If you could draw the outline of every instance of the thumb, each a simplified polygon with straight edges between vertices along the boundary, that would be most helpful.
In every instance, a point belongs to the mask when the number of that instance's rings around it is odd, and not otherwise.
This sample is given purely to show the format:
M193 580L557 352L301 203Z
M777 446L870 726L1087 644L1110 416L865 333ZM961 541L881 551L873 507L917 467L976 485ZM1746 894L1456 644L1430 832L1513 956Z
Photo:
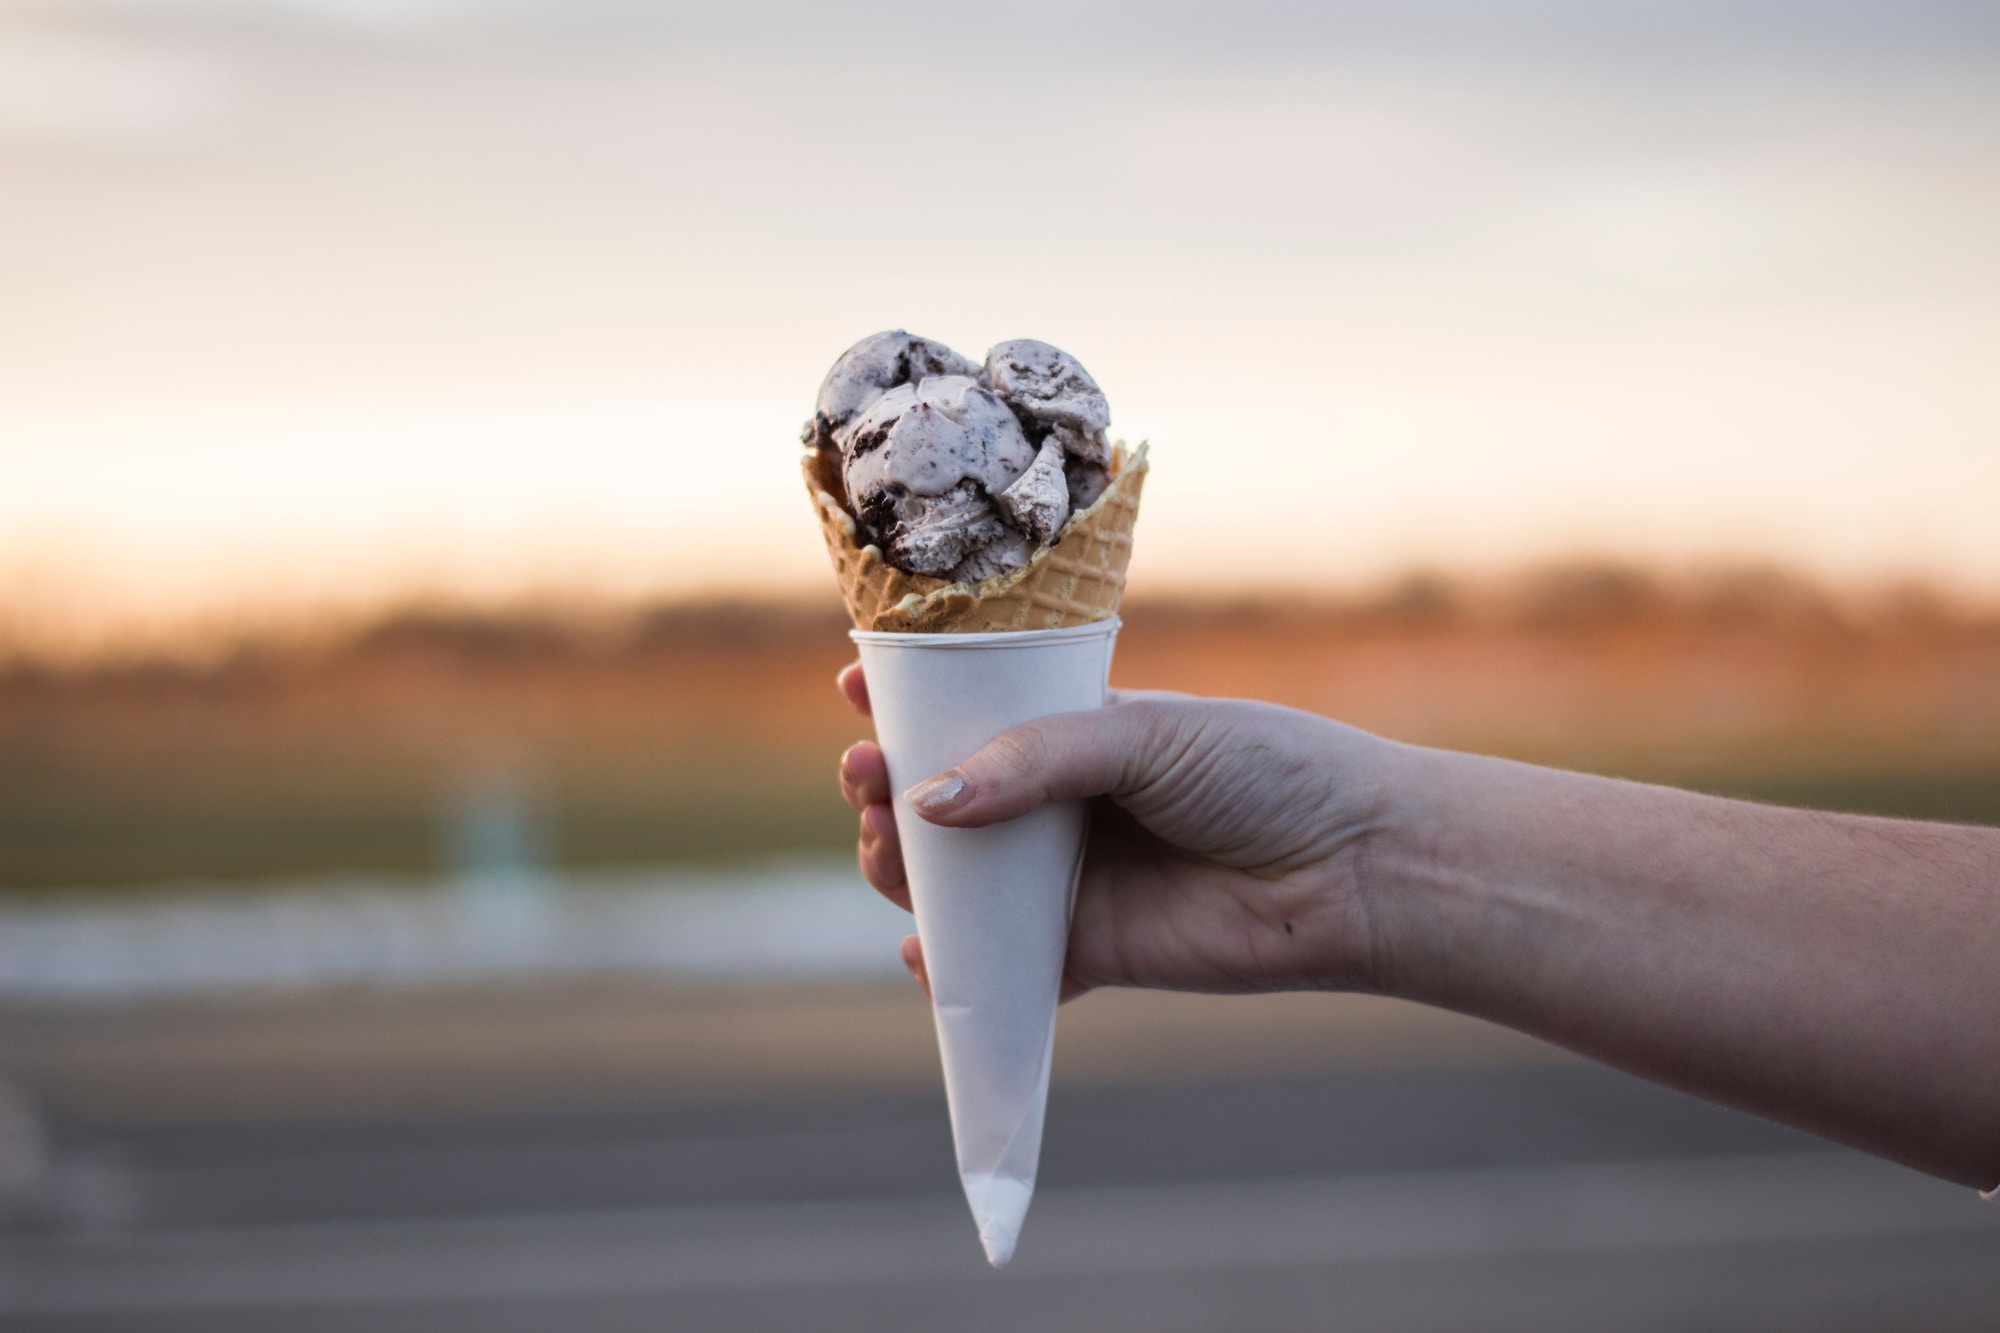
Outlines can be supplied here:
M1019 817L1045 803L1134 792L1158 779L1184 749L1185 709L1166 699L1146 699L1087 711L1042 717L1000 735L960 765L913 785L904 796L926 821L953 827L979 827Z

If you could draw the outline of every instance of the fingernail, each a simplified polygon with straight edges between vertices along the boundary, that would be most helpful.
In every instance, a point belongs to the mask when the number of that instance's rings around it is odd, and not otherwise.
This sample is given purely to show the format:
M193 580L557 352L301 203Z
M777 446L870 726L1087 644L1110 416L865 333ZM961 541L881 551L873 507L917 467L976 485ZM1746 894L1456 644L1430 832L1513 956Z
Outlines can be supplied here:
M963 799L969 788L964 779L954 772L936 776L915 785L906 793L906 798L924 814L937 814L947 812L963 804Z

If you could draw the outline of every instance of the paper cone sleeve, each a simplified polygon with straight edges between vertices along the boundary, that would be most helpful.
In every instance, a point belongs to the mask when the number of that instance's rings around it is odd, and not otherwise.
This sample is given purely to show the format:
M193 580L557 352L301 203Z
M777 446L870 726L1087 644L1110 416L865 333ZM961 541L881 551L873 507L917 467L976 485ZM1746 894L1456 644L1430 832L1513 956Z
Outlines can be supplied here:
M969 633L1063 628L1102 621L1117 614L1132 548L1132 537L1147 469L1146 445L1134 451L1115 447L1110 485L1092 506L1073 515L1054 544L1037 552L1026 566L970 585L905 572L887 564L877 546L861 544L856 523L846 506L836 457L830 449L808 452L802 465L845 604L856 627L868 631L918 633Z
M909 784L960 763L1002 732L1037 717L1103 707L1118 621L1114 618L1074 627L975 634L854 632L869 683L876 731L885 758L910 895L925 953L960 1175L988 1257L997 1266L1010 1259L1035 1188L1052 1050L1073 899L1086 841L1088 814L1084 801L1051 802L1015 819L973 830L934 825L917 814L903 793Z

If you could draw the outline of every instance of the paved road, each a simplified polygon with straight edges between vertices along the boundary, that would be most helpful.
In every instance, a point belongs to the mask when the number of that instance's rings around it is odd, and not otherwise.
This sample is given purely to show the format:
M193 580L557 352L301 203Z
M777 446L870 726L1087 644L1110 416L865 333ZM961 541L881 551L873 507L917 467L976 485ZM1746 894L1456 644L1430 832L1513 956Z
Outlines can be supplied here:
M12 1330L234 1330L1019 1329L1056 1330L1527 1329L1962 1330L2000 1328L2000 1209L1953 1188L1581 1064L1547 1063L1056 1089L1040 1190L1013 1268L986 1271L953 1181L943 1107L933 1095L797 1096L721 1104L532 1115L384 1116L229 1126L56 1126L57 1167L39 1209L0 1234L0 1325Z

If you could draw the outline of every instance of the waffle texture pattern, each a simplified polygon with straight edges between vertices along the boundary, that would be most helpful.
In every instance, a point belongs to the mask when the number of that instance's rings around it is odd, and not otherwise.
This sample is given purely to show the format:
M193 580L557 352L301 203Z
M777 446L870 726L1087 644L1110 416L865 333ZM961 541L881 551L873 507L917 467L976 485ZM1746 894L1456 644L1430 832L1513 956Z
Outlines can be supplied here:
M1054 544L1039 551L1026 566L969 585L905 572L887 564L876 545L859 545L857 525L841 500L836 461L812 451L803 459L803 470L845 603L855 626L868 632L967 633L1064 628L1108 619L1116 614L1122 595L1147 463L1144 443L1134 451L1115 447L1111 483L1093 506L1072 516Z

